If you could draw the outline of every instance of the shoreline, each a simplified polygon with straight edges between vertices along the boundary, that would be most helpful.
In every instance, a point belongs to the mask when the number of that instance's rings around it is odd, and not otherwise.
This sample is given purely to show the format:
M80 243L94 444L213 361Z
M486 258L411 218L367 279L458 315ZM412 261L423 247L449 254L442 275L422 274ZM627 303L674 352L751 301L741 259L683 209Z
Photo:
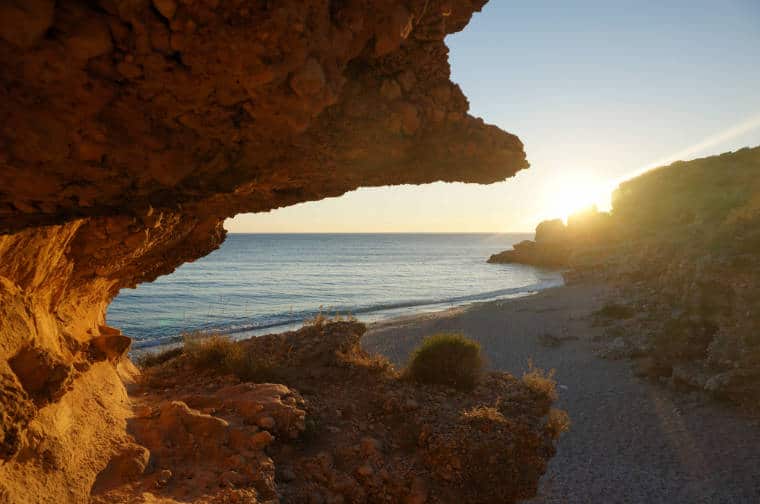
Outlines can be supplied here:
M468 301L461 304L456 304L446 307L442 307L447 303L440 303L441 309L429 309L437 304L418 305L424 310L416 311L415 306L399 308L395 310L409 309L415 312L407 314L390 314L384 318L380 311L374 315L379 319L366 321L361 316L357 316L351 313L338 313L343 317L353 317L367 326L368 332L375 328L390 324L396 324L407 319L411 322L432 317L444 316L449 313L455 313L475 307L492 303L501 303L535 296L549 290L565 287L564 280L560 278L561 284L540 289L514 293L493 299ZM237 331L211 330L202 332L215 335L229 336L238 341L270 334L277 334L297 330L304 326L310 319L306 319L296 322L291 322L254 329ZM130 355L134 358L144 354L156 353L181 346L182 342L182 333L175 335L162 337L161 339L172 339L176 341L153 344L146 344L131 348ZM324 312L325 317L329 318L333 316L329 310ZM133 338L133 342L141 341Z
M393 317L386 319L373 322L367 324L367 334L376 331L382 331L396 329L406 326L422 323L428 321L453 317L461 315L470 311L492 306L500 307L507 303L528 299L533 299L549 293L553 291L567 287L564 283L563 284L521 294L510 297L501 298L482 301L475 301L440 310L424 311L418 313Z
M403 367L410 353L426 336L438 332L458 332L480 343L490 369L508 372L517 377L528 370L531 362L538 368L554 370L559 396L555 406L568 412L572 427L559 441L557 455L550 461L547 473L541 479L537 496L525 503L542 504L601 502L640 502L670 504L689 504L701 502L753 502L760 493L760 484L752 470L760 460L753 447L760 443L760 426L757 419L741 415L739 411L696 392L682 393L633 375L629 359L601 355L611 341L606 327L595 323L593 313L610 301L621 302L622 295L606 283L576 283L558 286L512 298L473 302L442 310L422 312L369 323L360 343L365 350L386 356L395 366Z

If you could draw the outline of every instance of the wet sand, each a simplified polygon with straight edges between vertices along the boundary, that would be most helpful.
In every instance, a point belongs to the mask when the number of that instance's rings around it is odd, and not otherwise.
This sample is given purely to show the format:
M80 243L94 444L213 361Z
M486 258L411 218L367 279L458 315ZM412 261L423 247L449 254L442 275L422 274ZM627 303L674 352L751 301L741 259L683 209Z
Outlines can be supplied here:
M556 455L542 479L539 494L531 503L641 503L686 504L703 503L760 504L760 424L754 419L743 416L732 407L691 394L679 393L631 374L629 360L611 361L596 356L594 337L602 334L603 328L593 326L591 313L601 307L612 294L604 285L579 285L554 288L526 298L485 303L438 313L373 324L363 340L366 349L384 354L397 364L403 364L411 351L425 335L441 331L460 332L480 342L491 367L521 376L531 358L538 367L555 369L560 395L558 406L568 411L573 423L570 431L561 438ZM550 333L553 342L562 341L558 346L546 346L543 336Z

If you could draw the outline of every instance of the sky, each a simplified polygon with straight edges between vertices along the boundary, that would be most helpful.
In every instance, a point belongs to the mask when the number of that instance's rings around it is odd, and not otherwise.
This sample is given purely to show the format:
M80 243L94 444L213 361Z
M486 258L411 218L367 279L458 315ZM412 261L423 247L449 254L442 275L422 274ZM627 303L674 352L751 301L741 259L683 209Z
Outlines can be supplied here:
M602 209L609 207L609 194L617 183L647 169L679 159L693 159L760 144L760 0L705 0L646 2L635 1L491 0L463 32L447 37L453 81L459 84L471 103L470 113L522 138L531 167L504 182L489 185L436 183L428 185L358 189L343 196L258 214L242 214L225 222L230 232L506 232L531 231L544 218L564 217L573 210L595 202Z

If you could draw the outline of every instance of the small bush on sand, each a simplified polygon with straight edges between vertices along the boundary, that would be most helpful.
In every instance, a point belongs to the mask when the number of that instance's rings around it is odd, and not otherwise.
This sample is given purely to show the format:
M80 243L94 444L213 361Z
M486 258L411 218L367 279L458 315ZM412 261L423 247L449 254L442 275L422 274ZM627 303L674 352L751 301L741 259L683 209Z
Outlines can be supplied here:
M528 371L523 374L522 381L530 390L545 397L552 402L557 400L557 396L556 387L557 383L554 378L555 370L545 371L534 366L532 360L528 360Z
M408 377L420 383L441 384L464 390L472 389L476 384L482 372L484 364L479 344L459 334L450 334L442 333L427 337L413 353L406 371Z
M138 366L142 369L145 369L157 366L177 357L183 353L183 349L180 347L166 350L159 352L150 353L146 352L138 356L135 361Z

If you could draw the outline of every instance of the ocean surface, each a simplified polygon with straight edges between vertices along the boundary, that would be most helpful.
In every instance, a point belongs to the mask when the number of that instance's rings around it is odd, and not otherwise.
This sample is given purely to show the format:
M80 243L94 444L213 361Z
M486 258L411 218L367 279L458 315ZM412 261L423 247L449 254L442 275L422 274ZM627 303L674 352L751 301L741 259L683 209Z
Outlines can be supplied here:
M215 331L241 337L295 328L321 312L327 316L352 314L360 320L370 322L421 312L441 310L473 302L517 297L562 284L560 273L519 265L486 264L487 257L531 236L527 234L230 234L221 248L196 262L183 265L172 274L121 292L108 309L107 322L134 339L133 348L138 349L177 342L185 331Z

